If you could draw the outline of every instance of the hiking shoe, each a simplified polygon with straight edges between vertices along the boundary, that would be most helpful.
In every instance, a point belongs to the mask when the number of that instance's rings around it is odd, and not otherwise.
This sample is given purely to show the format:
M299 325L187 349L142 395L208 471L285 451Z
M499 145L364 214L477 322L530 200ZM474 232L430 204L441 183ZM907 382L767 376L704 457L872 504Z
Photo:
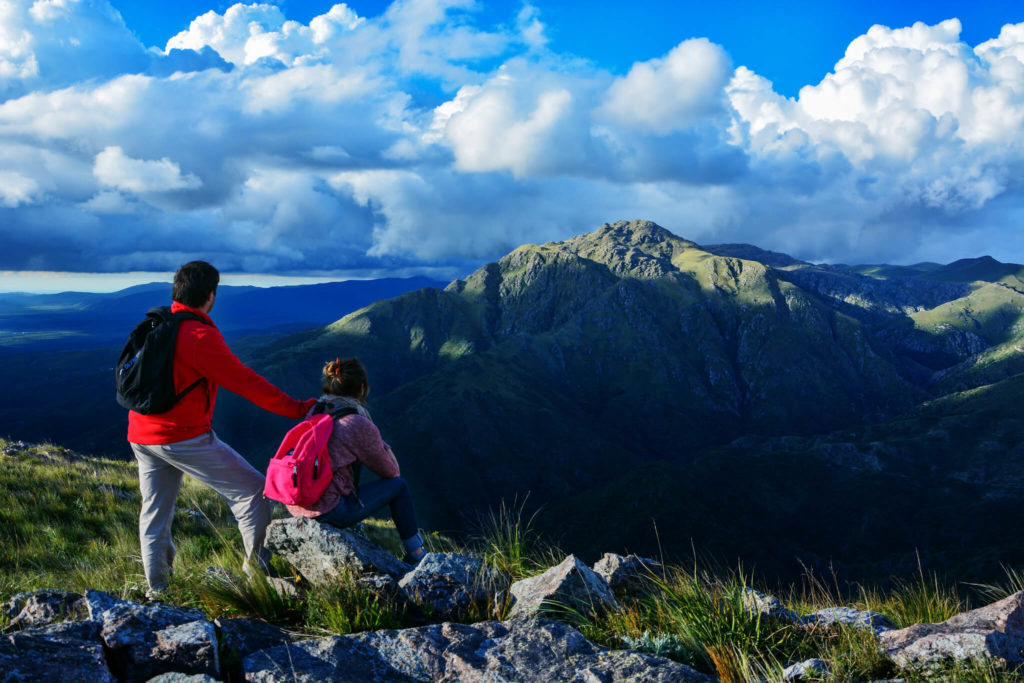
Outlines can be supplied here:
M416 566L426 557L427 553L423 552L418 558L413 557L413 555L409 553L406 553L403 559L404 562L414 567Z

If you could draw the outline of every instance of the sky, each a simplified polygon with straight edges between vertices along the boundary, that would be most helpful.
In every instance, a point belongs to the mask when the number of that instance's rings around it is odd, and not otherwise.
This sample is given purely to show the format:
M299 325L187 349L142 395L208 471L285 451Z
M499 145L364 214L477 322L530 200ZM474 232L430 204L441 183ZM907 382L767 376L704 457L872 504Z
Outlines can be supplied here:
M523 244L563 239L617 220L647 218L696 243L746 242L813 261L859 263L941 261L988 254L1004 261L1024 262L1024 5L1016 3L890 2L711 3L422 0L338 3L293 0L245 5L214 0L159 3L122 0L9 0L0 3L0 292L20 277L53 278L40 272L167 273L189 259L206 258L226 273L339 278L421 274L454 278Z

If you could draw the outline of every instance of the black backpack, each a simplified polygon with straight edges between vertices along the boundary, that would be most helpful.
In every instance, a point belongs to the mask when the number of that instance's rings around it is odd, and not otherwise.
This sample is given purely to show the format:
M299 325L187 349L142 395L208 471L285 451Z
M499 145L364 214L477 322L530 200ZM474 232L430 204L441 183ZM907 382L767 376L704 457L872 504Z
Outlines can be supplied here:
M201 378L179 393L175 393L173 377L173 360L180 322L184 320L196 320L205 323L198 315L185 311L172 314L169 307L154 307L147 312L146 318L135 327L125 345L115 368L116 396L118 403L123 407L141 414L156 414L168 411L183 397L205 379Z

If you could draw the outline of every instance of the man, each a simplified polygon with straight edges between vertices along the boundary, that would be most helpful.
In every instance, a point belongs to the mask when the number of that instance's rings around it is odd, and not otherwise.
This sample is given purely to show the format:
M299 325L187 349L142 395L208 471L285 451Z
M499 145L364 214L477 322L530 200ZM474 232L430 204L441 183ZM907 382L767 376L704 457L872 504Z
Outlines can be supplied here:
M155 599L167 585L176 552L170 530L183 472L195 478L221 495L228 503L242 535L247 569L254 563L266 570L269 553L264 547L266 529L271 519L270 501L263 497L264 476L214 433L211 426L218 386L222 386L268 411L293 419L302 419L316 400L299 401L291 398L247 366L233 354L209 316L215 301L220 272L205 261L194 261L181 266L174 277L171 313L190 311L204 321L186 320L180 323L173 361L174 386L177 393L202 379L169 410L162 413L145 415L129 410L128 440L138 461L142 505L139 529L144 571L149 588L146 598Z

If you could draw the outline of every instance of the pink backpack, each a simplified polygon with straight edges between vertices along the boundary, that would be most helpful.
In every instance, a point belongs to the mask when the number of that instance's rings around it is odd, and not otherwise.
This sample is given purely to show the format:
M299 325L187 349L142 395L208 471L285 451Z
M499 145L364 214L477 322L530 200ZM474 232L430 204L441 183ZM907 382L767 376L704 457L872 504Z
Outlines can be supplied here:
M335 418L354 413L355 409L347 408L328 414L323 412L308 417L287 432L275 455L269 462L264 491L266 497L286 504L308 507L316 503L323 495L332 479L333 472L331 467L327 444L333 430ZM314 410L319 411L327 407L319 403Z

